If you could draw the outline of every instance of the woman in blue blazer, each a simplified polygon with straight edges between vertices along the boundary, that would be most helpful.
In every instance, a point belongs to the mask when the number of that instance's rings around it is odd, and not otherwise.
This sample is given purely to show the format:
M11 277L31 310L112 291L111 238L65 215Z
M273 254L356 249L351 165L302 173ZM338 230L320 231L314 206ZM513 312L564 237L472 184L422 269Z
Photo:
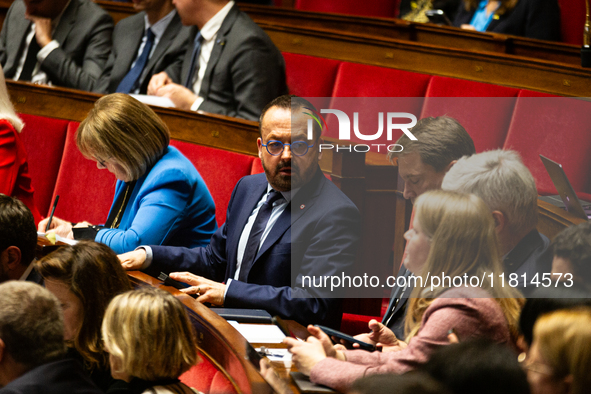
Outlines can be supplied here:
M167 127L157 115L147 106L125 94L111 94L98 100L86 119L81 123L76 136L76 143L83 155L97 162L97 167L111 171L117 178L115 197L106 222L103 226L94 226L87 222L79 223L73 228L72 223L54 217L51 226L60 235L78 239L92 239L108 245L117 253L128 252L143 244L153 244L192 247L205 246L217 228L214 202L203 180L191 162L175 148L169 145L170 135ZM39 229L44 230L46 224L46 220L40 222Z

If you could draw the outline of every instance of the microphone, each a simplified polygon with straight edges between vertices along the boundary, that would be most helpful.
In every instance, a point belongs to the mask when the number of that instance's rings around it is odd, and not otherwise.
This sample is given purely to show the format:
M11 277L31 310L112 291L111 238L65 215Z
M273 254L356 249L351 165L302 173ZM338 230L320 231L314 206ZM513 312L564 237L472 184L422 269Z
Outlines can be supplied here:
M586 18L584 27L583 46L581 49L581 67L591 67L591 30L590 13L590 9L589 0L585 0L586 6Z

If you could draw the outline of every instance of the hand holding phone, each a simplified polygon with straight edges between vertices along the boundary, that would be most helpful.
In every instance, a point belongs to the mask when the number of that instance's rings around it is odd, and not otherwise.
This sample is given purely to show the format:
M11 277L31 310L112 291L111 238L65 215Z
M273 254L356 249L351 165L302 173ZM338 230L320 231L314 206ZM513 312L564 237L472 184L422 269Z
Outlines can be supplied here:
M334 337L339 339L343 339L351 343L359 344L359 349L370 351L374 351L377 349L375 345L365 342L359 340L349 335L333 329L319 325L315 325L323 331L330 337Z

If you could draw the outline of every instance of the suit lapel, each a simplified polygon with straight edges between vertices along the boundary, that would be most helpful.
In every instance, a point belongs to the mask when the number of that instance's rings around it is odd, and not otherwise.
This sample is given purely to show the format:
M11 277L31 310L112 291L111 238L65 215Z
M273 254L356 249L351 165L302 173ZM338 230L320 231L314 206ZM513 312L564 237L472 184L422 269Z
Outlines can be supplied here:
M181 25L179 14L175 12L175 14L170 22L167 27L159 41L159 42L146 65L145 70L151 70L166 51L170 46L174 40L180 29Z
M214 45L211 53L200 89L199 96L204 97L208 96L211 85L211 80L215 66L219 60L226 44L226 36L230 30L240 12L235 4L229 11L220 28L216 36Z
M67 38L76 21L78 8L79 4L77 0L72 0L65 10L55 31L53 35L53 39L55 40L62 46L64 45Z
M124 70L123 78L129 71L133 62L136 58L138 54L138 50L141 44L145 29L144 12L140 13L142 17L135 18L134 23L127 32L123 32L123 37L122 37L124 45L119 46L120 51L117 55L121 60L117 62L125 67L121 68Z
M18 65L18 60L22 57L24 49L26 45L26 38L27 34L30 30L32 22L27 20L23 17L22 21L17 24L14 28L15 39L7 42L8 47L10 48L6 53L12 53L16 55L10 59L7 59L7 63L4 69L5 74L9 77L15 76L16 68ZM14 71L12 70L14 67Z
M180 84L184 84L187 78L189 73L189 69L192 58L192 54L193 50L194 40L199 31L199 30L196 26L192 26L190 34L191 39L189 47L186 52L183 62L180 76L181 80L179 82Z

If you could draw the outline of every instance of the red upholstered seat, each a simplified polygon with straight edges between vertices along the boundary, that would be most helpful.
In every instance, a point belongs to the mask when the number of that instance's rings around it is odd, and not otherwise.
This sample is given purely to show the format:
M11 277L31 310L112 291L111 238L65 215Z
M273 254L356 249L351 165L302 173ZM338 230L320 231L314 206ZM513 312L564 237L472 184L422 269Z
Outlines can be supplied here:
M558 0L560 8L561 20L561 29L562 41L566 43L579 45L583 45L583 32L585 21L585 13L586 11L585 0Z
M477 152L488 150L502 148L507 133L516 99L519 89L472 81L438 76L433 76L428 86L421 117L438 116L446 115L457 119L464 127L473 139Z
M395 17L398 13L398 0L373 0L369 1L349 0L296 0L295 8L301 10L336 13L358 15L363 16L386 17Z
M211 394L232 394L237 392L234 387L228 379L208 358L201 354L200 355L200 360L196 365L180 376L181 382L201 392Z
M520 153L526 166L530 169L536 181L538 192L543 195L557 193L540 159L539 154L561 163L575 190L589 192L591 172L591 109L591 103L583 100L563 97L558 98L538 97L520 97L517 101L508 134L503 149L513 149Z
M251 174L256 174L265 172L264 171L260 159L256 158L253 161L252 165Z
M28 153L28 164L33 186L35 190L35 202L41 215L47 216L51 204L54 188L62 158L66 136L68 121L64 120L25 114L19 114L25 125L20 135L20 137Z
M55 212L55 216L74 222L87 221L93 224L103 224L106 220L114 195L116 179L114 175L107 170L99 170L95 162L84 157L77 148L75 140L75 134L79 126L79 122L70 122L68 126L66 141L59 173L55 185L54 196L59 195L60 199Z
M330 97L333 89L338 67L341 62L337 60L316 57L312 56L289 53L284 52L283 55L286 65L286 71L287 83L290 93L302 97Z
M182 141L172 140L171 144L179 149L195 166L204 180L214 200L216 207L216 218L218 225L222 225L226 219L227 207L233 190L237 182L243 177L252 173L252 168L255 157L242 154L198 145Z
M430 75L416 73L389 68L354 63L344 62L340 64L333 92L333 98L330 105L331 109L338 109L347 113L353 126L353 112L360 112L359 129L361 133L366 135L375 134L378 129L378 113L403 112L412 114L419 118ZM386 121L384 121L384 130L381 136L377 140L365 141L358 138L351 132L351 140L356 143L369 144L388 144L396 141L403 132L399 130L394 130L391 142L387 140L386 129ZM329 129L324 134L329 137L338 138L338 123L335 115L324 114ZM347 98L364 98L384 98L379 100L372 99L362 100L356 99L352 100ZM371 151L379 151L373 145ZM400 120L404 123L409 123L409 120ZM384 148L380 152L385 153Z

